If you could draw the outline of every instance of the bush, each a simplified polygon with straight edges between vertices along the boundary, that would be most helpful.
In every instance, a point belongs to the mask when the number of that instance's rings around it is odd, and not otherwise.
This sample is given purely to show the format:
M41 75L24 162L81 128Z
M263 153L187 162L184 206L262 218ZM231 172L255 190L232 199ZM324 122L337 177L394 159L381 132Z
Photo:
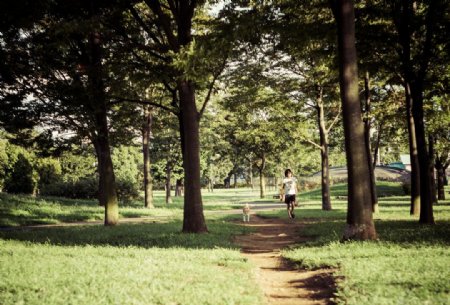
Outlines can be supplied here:
M39 182L38 187L40 192L47 186L52 184L57 183L62 180L62 175L61 177L62 172L61 165L58 159L46 158L38 160L38 166L37 170L39 177Z
M4 187L7 193L12 193L33 194L36 188L37 178L33 170L32 165L30 161L24 154L20 153L17 160L13 166L12 171L5 181Z
M98 179L94 178L90 178L86 177L81 179L77 181L67 182L61 181L48 185L44 185L41 191L41 195L51 196L55 196L71 198L84 199L92 199L98 197Z
M131 181L120 179L116 181L117 189L117 194L120 201L129 201L133 199L135 199L139 197L139 190L136 186L136 184Z

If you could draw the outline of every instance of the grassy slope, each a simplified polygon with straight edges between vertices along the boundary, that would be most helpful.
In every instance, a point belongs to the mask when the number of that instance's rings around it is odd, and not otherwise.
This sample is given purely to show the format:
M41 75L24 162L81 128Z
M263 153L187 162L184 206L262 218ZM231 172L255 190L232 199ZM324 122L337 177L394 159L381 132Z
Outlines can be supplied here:
M418 219L409 215L409 198L396 196L380 198L380 213L374 216L377 230L380 240L376 242L339 242L345 223L346 201L333 200L333 212L320 211L320 192L314 191L300 195L301 206L296 214L301 221L309 224L303 233L313 238L311 242L298 248L285 251L283 255L304 268L337 267L338 291L336 297L338 303L349 304L450 304L450 204L449 200L440 203L434 207L434 213L437 224L433 226L422 226L418 224ZM383 184L381 190L397 195L400 190L393 185ZM337 186L332 188L332 197L345 195L345 187ZM279 212L277 216L286 217L285 212Z

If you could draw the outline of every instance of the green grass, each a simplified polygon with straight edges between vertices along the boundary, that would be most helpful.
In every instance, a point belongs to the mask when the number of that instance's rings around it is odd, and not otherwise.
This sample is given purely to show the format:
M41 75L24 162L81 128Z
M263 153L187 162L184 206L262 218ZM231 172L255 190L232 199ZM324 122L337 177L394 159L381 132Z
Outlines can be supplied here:
M0 304L200 304L261 304L262 295L254 281L251 266L231 242L231 236L242 233L241 226L218 220L208 222L209 234L180 234L181 223L177 221L161 224L123 224L116 227L91 226L0 231Z
M0 304L260 304L264 301L255 281L251 266L232 243L232 236L248 232L248 228L228 222L241 215L206 214L209 234L181 234L182 198L174 198L174 203L167 207L162 192L155 192L156 209L142 209L140 200L120 206L121 217L151 216L146 223L124 224L112 228L97 225L32 229L26 228L8 228L0 231ZM450 201L440 202L434 209L437 226L419 226L417 217L409 216L409 198L401 195L402 190L398 184L380 183L379 190L390 196L380 197L380 213L374 216L380 242L339 242L345 223L346 199L335 199L346 195L346 185L336 185L331 188L333 211L321 211L320 190L300 194L296 220L307 224L302 234L311 238L310 242L284 251L283 255L303 268L335 267L337 284L336 301L345 304L450 304ZM0 194L1 223L9 222L13 225L32 223L103 219L103 210L95 201L54 198L37 198ZM203 193L205 210L230 209L248 201L255 203L277 201L256 199L260 193L256 191L231 189ZM285 210L265 212L266 216L287 217Z
M341 200L333 200L333 211L321 211L319 198L316 191L300 196L301 205L296 214L299 219L307 225L302 234L310 237L311 241L297 248L284 251L282 255L293 261L301 268L311 269L325 267L336 268L335 276L337 281L336 303L344 304L450 304L450 200L441 202L434 207L435 226L419 225L418 218L409 215L409 198L397 196L379 198L380 213L374 215L376 229L380 240L373 242L339 242L345 225L346 202ZM267 213L273 216L287 217L284 211ZM341 186L333 186L332 193L343 191ZM392 194L398 194L392 184Z
M89 221L100 220L104 219L104 208L99 206L97 200L70 199L58 197L35 197L24 195L13 195L0 193L0 227L41 224L54 224L64 222ZM154 191L154 199L155 209L147 209L143 208L143 200L137 200L119 204L119 209L120 217L153 217L161 219L171 219L176 218L181 219L183 206L183 197L172 197L174 203L168 204L165 203L165 194L161 191ZM204 211L208 211L230 209L242 207L242 202L248 201L258 195L257 191L228 189L226 190L217 190L212 193L203 190Z

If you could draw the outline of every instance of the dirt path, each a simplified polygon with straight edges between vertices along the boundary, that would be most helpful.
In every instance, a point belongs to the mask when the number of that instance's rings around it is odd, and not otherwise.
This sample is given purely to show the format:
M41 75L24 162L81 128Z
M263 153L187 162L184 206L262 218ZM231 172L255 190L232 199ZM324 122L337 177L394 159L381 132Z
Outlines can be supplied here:
M301 230L304 226L298 220L282 219L269 219L251 215L251 221L246 226L256 229L256 232L250 234L237 236L236 241L242 248L243 255L247 257L257 268L256 273L257 280L266 297L267 303L271 305L289 305L298 304L302 305L311 304L333 304L330 299L334 290L334 282L331 275L331 271L326 269L322 269L311 271L299 270L290 265L287 260L283 259L280 254L281 249L290 245L303 242L307 239L301 237Z

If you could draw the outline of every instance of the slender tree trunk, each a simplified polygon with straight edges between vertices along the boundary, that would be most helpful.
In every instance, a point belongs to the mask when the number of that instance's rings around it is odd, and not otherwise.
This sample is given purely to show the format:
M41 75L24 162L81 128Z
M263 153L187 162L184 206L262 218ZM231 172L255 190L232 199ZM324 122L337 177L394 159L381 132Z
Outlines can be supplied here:
M180 108L184 132L184 148L183 163L185 171L185 182L184 211L183 232L197 233L208 232L203 212L203 207L201 194L200 173L200 162L199 151L200 147L199 138L199 115L196 107L195 98L195 94L193 85L190 81L180 80L178 83L178 88L180 95Z
M264 171L260 169L259 171L260 177L260 198L265 198L265 180Z
M432 203L433 205L437 203L437 189L435 173L434 167L435 161L434 141L434 137L431 135L429 135L428 138L429 149L428 150L430 160L429 161L429 171L431 182L431 187Z
M381 139L383 123L381 122L380 122L377 135L377 138L374 149L373 164L373 168L375 169L377 164L379 149Z
M144 119L142 132L143 140L144 178L144 208L154 208L153 201L153 186L151 173L150 169L151 167L149 146L150 140L151 129L152 119L152 113L150 108L147 104L144 107Z
M253 174L253 169L252 162L250 162L249 169L249 171L250 183L252 191L254 189Z
M100 33L94 32L89 35L89 43L91 59L88 71L89 92L89 96L95 108L95 123L97 135L96 142L98 146L98 156L100 169L99 174L101 185L99 188L99 195L100 203L104 203L105 207L105 225L117 225L119 218L117 193L109 141L109 134L107 118L107 108L104 83L103 78Z
M234 180L234 186L233 186L236 190L237 186L237 174L236 169L233 174Z
M265 184L265 177L264 172L266 163L265 154L263 153L261 165L258 169L259 169L260 183L260 198L265 198L265 193L266 189Z
M364 129L364 133L366 144L366 148L367 154L369 158L369 166L371 186L371 196L373 204L373 212L378 212L378 199L376 187L375 167L371 158L370 135L371 124L370 121L371 102L370 97L370 83L369 74L367 71L365 74L365 108Z
M355 18L353 1L349 0L339 0L335 2L334 12L338 25L339 74L340 76L340 90L343 109L343 116L348 175L348 200L347 225L343 237L345 239L354 239L361 240L376 239L377 236L372 216L372 200L370 194L371 183L370 182L369 160L365 144L364 129L361 114L358 85L357 59L355 43Z
M412 107L416 131L416 135L418 152L420 171L420 184L421 204L419 222L425 224L434 224L432 189L432 181L430 173L430 158L427 149L424 121L423 102L423 88L421 84L416 83L415 93L412 98L414 102Z
M435 165L437 171L438 179L438 200L445 200L445 191L444 187L445 183L445 170L442 161L439 159L441 158L436 158Z
M171 190L171 175L172 171L171 164L168 162L167 161L166 168L166 182L165 186L166 192L166 198L165 200L166 204L170 204L172 203Z
M328 132L325 125L325 119L323 99L323 89L319 87L319 93L317 99L317 108L319 131L320 137L321 165L322 173L321 177L322 195L322 210L330 210L332 209L330 197L330 188L329 165L329 159L328 136Z
M406 101L407 119L408 135L410 155L411 169L411 177L410 181L411 185L411 198L410 215L419 215L421 202L420 189L420 171L418 155L416 134L415 129L414 118L412 114L412 107L413 103L410 86L410 82L405 82L405 95Z

